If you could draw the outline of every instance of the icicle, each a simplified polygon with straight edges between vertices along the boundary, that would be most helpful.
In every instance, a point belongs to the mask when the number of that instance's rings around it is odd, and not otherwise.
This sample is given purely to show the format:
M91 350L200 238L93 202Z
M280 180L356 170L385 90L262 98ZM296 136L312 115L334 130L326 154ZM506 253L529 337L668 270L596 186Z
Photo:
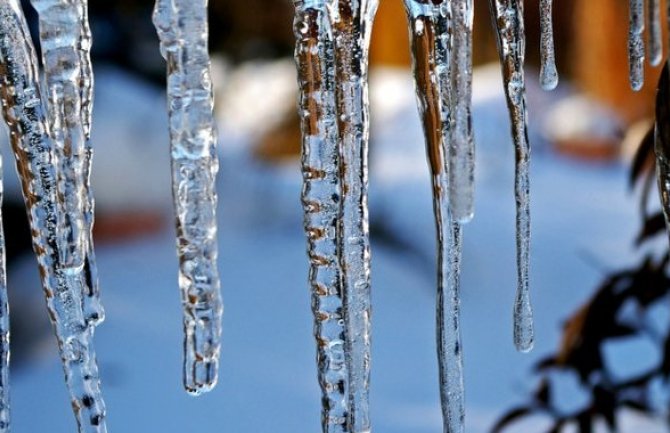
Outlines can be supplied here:
M453 218L460 223L465 223L471 220L474 214L474 185L475 149L472 125L472 57L473 47L472 43L473 17L474 12L472 0L451 0L451 6L453 21L453 36L451 62L453 72L450 79L451 105L449 109L453 126L449 131L451 136L448 140L449 148L449 200Z
M161 52L168 62L168 95L174 203L177 217L178 252L180 264L179 282L184 312L185 346L184 385L188 393L197 394L211 390L216 385L220 352L222 313L223 309L217 265L216 204L215 180L218 169L215 128L213 114L213 100L208 47L207 0L157 0L153 18L161 43Z
M668 62L666 62L660 77L658 90L656 98L655 150L656 156L656 170L660 197L668 234L670 237L670 128L666 120L670 118L670 80Z
M553 0L540 0L540 7L541 31L540 51L541 57L540 84L544 90L552 90L556 88L558 84L559 78L555 62L555 55L553 31L553 20L552 16L553 10L552 6Z
M91 232L93 221L93 200L89 182L91 157L90 132L92 71L90 64L90 33L87 20L86 1L44 0L31 0L39 15L40 37L47 88L50 130L55 150L55 160L58 165L59 206L59 242L62 246L64 265L78 270L83 281L84 292L82 297L87 323L94 326L104 319L104 311L100 302Z
M339 181L339 160L337 134L337 114L335 110L333 41L326 0L299 0L295 2L296 10L294 29L296 40L295 56L300 94L299 110L301 115L302 143L303 149L302 153L304 224L308 240L308 254L310 261L309 281L312 292L312 305L314 316L314 331L317 342L317 361L319 381L322 391L322 432L327 433L348 433L347 423L348 411L347 397L349 379L345 362L345 348L346 330L342 312L344 304L337 251L337 226L341 196Z
M73 407L81 433L105 433L105 407L99 386L98 372L92 344L92 330L85 321L82 310L82 282L79 269L73 269L63 260L67 255L63 247L59 245L58 227L59 223L56 171L54 165L54 151L40 97L35 54L24 17L17 0L0 1L0 90L4 118L10 130L10 137L22 183L24 195L31 225L34 249L37 257L50 316L55 328Z
M418 105L425 135L428 159L432 175L433 199L437 233L438 253L438 285L436 307L438 358L443 419L443 432L448 433L464 432L464 398L463 369L460 336L459 283L461 248L461 226L452 219L449 198L449 169L446 156L448 151L446 139L450 137L449 100L460 95L443 91L442 86L450 84L450 78L460 72L454 61L450 64L448 57L451 51L450 37L457 28L450 26L453 22L448 2L436 4L413 0L405 0L410 25L410 38ZM442 104L447 104L446 112ZM452 9L456 3L451 2Z
M334 0L331 12L335 57L336 105L338 119L338 142L340 157L340 176L342 196L338 226L338 251L342 273L344 304L344 317L347 334L345 354L349 377L349 427L351 432L362 433L370 431L369 406L370 338L370 258L367 203L369 118L367 78L369 44L374 16L379 0Z
M516 168L515 183L515 191L517 211L516 221L517 241L517 265L518 279L516 297L514 308L514 341L518 350L525 352L532 350L534 336L529 286L530 214L529 191L529 172L530 148L527 132L527 114L526 110L524 72L525 38L523 16L523 0L489 0L497 33L504 85L512 128L512 135L515 147Z
M647 0L648 46L649 63L653 66L657 66L661 63L663 56L662 36L661 17L661 9L660 0Z
M644 83L644 64L645 50L643 37L644 31L644 0L629 0L629 38L628 42L629 72L631 86L634 91L639 91L642 87Z

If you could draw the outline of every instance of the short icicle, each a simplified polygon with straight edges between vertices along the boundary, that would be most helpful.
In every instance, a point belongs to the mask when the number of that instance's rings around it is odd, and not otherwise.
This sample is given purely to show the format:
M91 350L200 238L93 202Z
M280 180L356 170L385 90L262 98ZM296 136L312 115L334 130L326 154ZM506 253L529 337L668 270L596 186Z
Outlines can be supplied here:
M553 26L553 0L540 0L540 57L541 61L540 78L540 85L545 90L552 90L557 87L559 80L555 59L554 35Z
M0 92L2 99L3 116L8 126L30 221L34 248L37 257L50 316L54 324L72 405L81 433L106 433L105 406L100 389L98 370L92 343L92 331L84 317L82 307L82 280L78 269L72 269L64 259L67 254L59 236L58 179L54 162L55 150L49 135L49 128L41 99L35 54L23 13L17 0L0 2Z
M670 239L670 128L666 120L670 118L670 80L668 63L667 61L660 76L658 92L656 98L656 111L655 138L656 169L658 185L662 210L665 218L667 233Z
M511 123L512 136L515 148L515 194L516 200L517 286L514 308L514 343L519 351L526 352L532 349L534 342L533 316L529 290L530 226L530 208L529 173L530 151L527 129L527 115L525 95L524 63L525 49L525 39L523 15L523 0L489 0L497 34L504 86Z
M659 66L663 58L662 30L661 21L661 9L660 0L647 0L647 15L648 37L648 49L649 63L653 66Z
M167 61L168 81L167 85L172 165L172 179L178 241L179 279L184 317L184 387L189 393L196 395L211 390L217 382L221 340L221 327L223 308L217 264L217 234L215 181L218 170L215 126L213 114L213 95L208 47L207 0L157 0L153 17L161 45L161 52Z
M304 224L308 242L308 253L310 264L309 279L312 295L312 306L314 317L314 332L317 343L317 359L318 377L322 393L322 432L327 433L347 433L348 401L348 375L345 360L346 330L343 315L343 298L340 269L338 260L337 227L341 197L339 182L339 157L337 136L337 115L335 106L333 37L328 14L328 3L324 0L296 0L295 9L294 31L296 39L295 59L298 73L299 101L302 135L302 156Z
M474 216L475 153L474 134L472 124L472 81L473 25L474 9L472 0L452 0L450 4L453 24L451 55L447 61L451 62L451 74L449 87L441 90L451 92L451 105L448 109L451 117L451 127L446 129L450 136L447 140L449 151L448 155L449 197L450 208L453 219L460 223L468 223Z
M645 28L644 19L644 0L629 0L629 25L628 46L629 68L629 76L631 87L634 91L639 91L642 87L644 83L644 71L645 49L643 37Z
M461 251L461 225L452 218L448 192L450 167L447 160L449 130L451 126L448 116L444 117L442 83L449 82L436 79L441 73L450 78L455 72L445 57L450 51L449 40L452 18L448 2L437 4L415 0L406 0L405 3L410 23L410 39L418 106L424 132L433 188L433 203L437 233L438 275L436 314L439 379L443 418L443 432L448 433L462 433L464 429L464 389L462 351L460 331L460 311L459 282Z
M104 320L104 311L100 302L97 273L91 230L93 222L93 199L90 187L90 171L92 152L90 141L92 69L90 65L90 49L91 41L87 17L87 2L83 0L68 1L64 0L31 0L39 16L40 38L47 89L50 133L54 146L58 177L59 195L64 198L59 203L59 235L64 246L64 264L73 269L78 269L84 290L82 297L85 319L93 326Z
M352 433L367 433L371 430L369 412L370 349L370 255L367 194L368 186L368 149L369 127L368 74L368 53L373 21L379 0L334 0L330 12L335 58L335 93L340 161L340 183L342 194L338 227L338 252L342 277L344 305L344 317L346 329L345 357L349 378L349 401L348 427Z

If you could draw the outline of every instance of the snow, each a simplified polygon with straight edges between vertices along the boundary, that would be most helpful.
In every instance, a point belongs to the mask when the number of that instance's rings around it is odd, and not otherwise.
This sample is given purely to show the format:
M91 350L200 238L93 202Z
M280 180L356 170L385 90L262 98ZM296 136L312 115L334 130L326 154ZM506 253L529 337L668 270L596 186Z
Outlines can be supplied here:
M143 432L219 431L229 433L319 431L320 408L307 272L306 242L302 227L299 163L270 167L254 163L244 152L242 132L235 133L235 150L228 153L226 129L220 131L222 160L219 181L219 263L226 306L220 383L214 391L196 399L183 392L181 384L182 327L173 231L123 244L96 246L106 320L96 331L96 344L110 431ZM529 355L518 354L513 346L511 313L515 290L513 152L498 65L474 72L474 117L477 147L476 219L464 229L462 324L466 391L466 431L476 433L488 431L499 415L522 401L535 384L529 372L533 363L557 347L562 321L588 298L603 274L583 257L593 256L608 269L634 262L632 240L638 227L637 204L626 188L626 168L621 164L585 165L555 156L542 147L541 115L559 95L541 96L538 83L529 82L530 135L536 149L531 167L533 227L531 279L536 318L536 349ZM371 408L373 430L386 433L440 431L441 424L434 329L434 235L429 176L409 70L384 70L373 73L371 87L372 120L370 212L371 225L385 225L398 243L372 233L372 288L373 294ZM13 431L74 431L75 426L54 345L51 350L12 370ZM110 99L96 98L94 132L102 143L119 134L128 139L121 143L128 150L164 133L156 128L165 123L164 103L117 71L97 71L97 94L118 90L119 94L147 95L145 101L114 108ZM144 177L157 208L166 204L169 216L168 148L165 134L165 166L147 159ZM10 273L10 285L19 280L42 303L33 257L28 257ZM111 148L97 153L93 173L108 165L138 164L131 151L114 158ZM622 418L623 426L647 432L665 431L661 421L651 421L630 415ZM131 120L138 110L145 115L145 129L139 139L126 132L127 119L111 120L125 111ZM285 71L284 79L273 78L276 85L295 86L294 71L273 65L274 71ZM547 421L540 418L513 430L534 432ZM96 196L105 197L113 182L94 183ZM254 104L248 100L230 100L230 104ZM127 191L131 197L141 197L137 191ZM622 349L620 356L636 356Z

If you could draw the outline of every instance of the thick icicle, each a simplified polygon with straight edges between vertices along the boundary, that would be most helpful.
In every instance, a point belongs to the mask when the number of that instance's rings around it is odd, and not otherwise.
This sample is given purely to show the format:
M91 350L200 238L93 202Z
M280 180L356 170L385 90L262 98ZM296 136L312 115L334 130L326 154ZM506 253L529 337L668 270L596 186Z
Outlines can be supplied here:
M658 92L656 98L656 113L655 136L656 169L658 185L662 208L664 214L668 236L670 236L670 127L667 122L670 117L670 80L668 64L667 61L660 76Z
M443 429L445 433L458 433L464 431L464 392L460 329L459 281L461 250L461 226L452 219L449 198L449 167L447 160L449 130L451 126L448 116L444 117L445 110L443 106L444 93L440 87L458 70L453 69L445 57L450 52L449 39L452 22L448 3L435 4L416 0L405 0L410 25L410 38L418 105L426 140L426 146L432 177L433 199L438 243L438 283L436 313L438 358L443 419ZM440 74L447 79L438 80Z
M62 258L65 265L73 269L79 269L84 289L82 299L85 317L90 326L103 321L104 313L100 300L91 231L93 220L93 199L89 182L92 151L90 144L92 73L89 54L91 41L87 18L87 2L83 0L68 1L64 0L31 0L39 15L40 38L47 89L50 130L55 150L54 159L58 165L59 211L59 235L64 254Z
M310 262L309 281L312 293L312 306L314 317L314 331L317 343L317 361L319 382L322 392L322 432L327 433L347 433L348 402L348 375L345 360L345 348L346 330L343 315L343 296L337 249L337 226L341 196L339 181L339 159L337 135L337 115L335 107L333 38L328 13L327 2L323 0L297 0L294 27L296 42L295 59L298 72L299 101L302 135L302 154L304 225L308 240L308 254Z
M553 0L540 0L540 24L541 28L540 35L540 55L541 59L540 80L540 84L544 90L552 90L557 87L559 79L555 61L555 53L553 31Z
M517 265L518 282L514 307L514 341L518 350L525 352L532 350L534 337L533 323L529 287L530 224L529 175L530 147L527 132L527 119L524 72L525 38L523 16L523 0L489 0L497 32L499 53L501 60L504 87L510 116L512 133L515 149L515 192L517 211L516 219Z
M217 239L215 178L218 171L215 125L213 115L213 99L208 46L207 0L157 0L153 18L161 43L161 52L168 62L168 99L172 163L173 195L177 219L178 253L180 265L179 278L184 316L185 347L184 372L184 386L188 392L196 395L212 389L217 381L221 339L222 304L217 264Z
M54 161L54 150L40 96L35 54L24 17L17 0L0 1L0 91L4 118L10 130L10 139L14 152L31 225L34 249L37 257L50 316L55 328L73 408L82 433L106 433L105 418L105 407L100 389L97 366L92 344L92 328L88 326L82 312L82 282L79 269L72 269L64 260L66 253L59 243L58 229L59 221L57 176Z
M649 63L653 66L657 66L661 63L663 56L662 34L661 19L661 9L660 0L647 0L648 45L648 49Z
M330 10L334 44L335 58L336 106L338 120L338 141L340 156L340 176L342 196L338 226L338 251L342 276L344 303L344 317L347 334L345 355L349 378L349 430L354 433L362 433L370 431L369 404L370 351L370 257L367 201L369 116L368 97L368 53L373 21L379 0L335 0Z
M629 0L629 28L628 45L629 67L629 75L631 87L634 91L639 91L642 87L644 83L644 70L645 50L643 37L645 25L644 22L644 0Z
M449 147L449 186L449 199L452 216L457 222L464 223L470 221L474 214L474 186L475 154L474 135L472 125L472 57L473 48L472 39L474 8L472 0L452 0L450 4L453 23L451 55L450 59L452 72L450 81L451 103L450 112L452 127L448 129L450 136L447 142Z

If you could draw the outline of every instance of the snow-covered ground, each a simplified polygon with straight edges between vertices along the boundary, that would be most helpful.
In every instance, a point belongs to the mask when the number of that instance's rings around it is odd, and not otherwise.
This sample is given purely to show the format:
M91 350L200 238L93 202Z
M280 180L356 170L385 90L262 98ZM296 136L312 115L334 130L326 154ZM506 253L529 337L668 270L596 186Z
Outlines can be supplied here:
M194 399L181 390L181 323L173 231L123 244L97 246L97 254L107 318L95 336L111 432L269 432L273 433L319 431L320 402L317 384L302 216L299 201L301 179L297 163L271 168L251 161L245 148L245 124L255 134L261 126L234 109L235 104L263 104L243 93L243 85L269 70L249 66L247 81L237 76L227 118L221 121L222 162L220 180L220 267L225 302L223 359L219 386L210 394ZM626 187L626 168L621 164L581 164L556 156L546 149L537 126L557 95L539 93L535 84L530 89L531 139L537 144L532 169L533 249L531 279L537 323L535 351L525 356L513 350L511 316L515 284L513 171L513 152L497 66L476 72L474 117L478 146L476 219L464 229L462 324L465 359L468 432L485 432L505 410L522 401L534 384L530 375L531 364L557 346L561 321L589 296L602 275L589 257L610 269L633 261L635 255L630 243L638 226L635 202ZM391 234L373 238L373 369L371 398L373 427L380 433L424 433L441 431L434 333L434 233L427 166L409 71L385 70L372 75L371 223ZM167 151L156 137L166 138L163 99L115 71L98 72L95 128L97 152L94 169L101 174L93 179L101 208L127 194L139 205L143 196L160 208L169 203ZM69 432L75 427L53 343L43 356L15 369L12 379L13 430L17 432ZM295 86L291 67L272 65L273 86ZM644 363L654 353L649 350L622 351L625 365ZM34 259L28 257L10 275L15 281L35 272ZM626 417L623 424L636 424L639 432L665 431L659 425ZM123 181L126 163L130 173L140 173L139 182L117 186L114 176ZM528 424L513 431L538 432L538 424ZM228 140L227 128L237 125ZM128 131L127 121L137 127ZM271 93L281 95L285 87Z

